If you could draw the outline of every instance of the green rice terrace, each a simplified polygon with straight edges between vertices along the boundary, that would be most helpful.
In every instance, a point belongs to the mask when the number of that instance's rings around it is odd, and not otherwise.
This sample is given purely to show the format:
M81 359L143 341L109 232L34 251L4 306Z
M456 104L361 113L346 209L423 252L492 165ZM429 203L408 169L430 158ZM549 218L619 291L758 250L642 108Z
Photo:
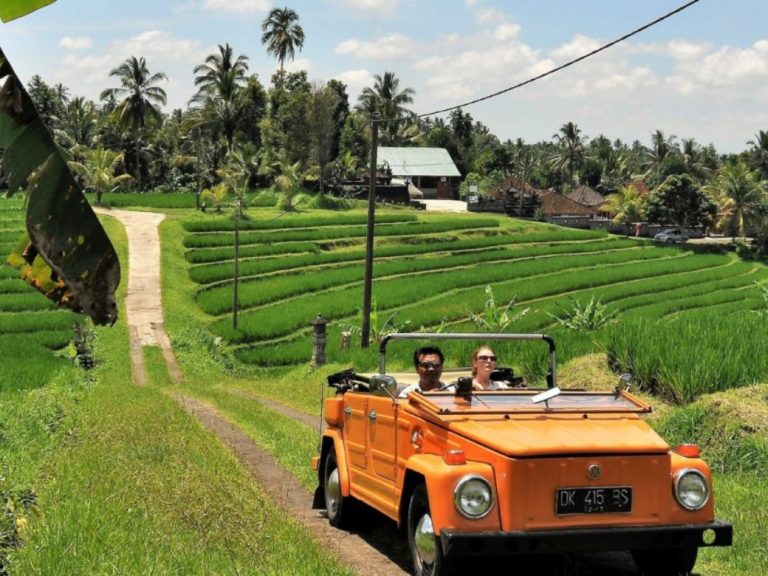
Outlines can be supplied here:
M209 405L267 451L309 491L316 482L308 463L317 446L317 431L261 403L266 399L316 417L325 376L346 367L374 371L378 358L376 340L389 330L441 332L471 331L546 332L557 341L561 386L614 387L620 372L632 372L638 392L657 408L650 421L670 443L698 442L715 473L718 516L735 524L733 548L701 551L696 573L745 575L768 572L764 540L768 524L764 478L768 465L768 326L767 266L727 253L706 253L687 247L664 247L642 240L487 215L422 213L400 208L377 209L371 348L359 349L367 216L361 208L344 211L309 210L283 214L272 208L249 208L240 223L237 329L233 329L234 221L230 215L164 207L168 217L161 225L163 314L184 379L174 384L158 346L144 347L148 386L132 385L125 308L114 328L91 328L95 369L83 371L74 360L72 324L84 319L54 307L20 280L11 266L0 267L0 333L3 373L0 388L0 519L0 573L15 574L351 574L333 553L321 548L298 522L288 519L226 449L179 407L173 396L181 393ZM537 348L508 345L495 350L517 372L543 379L545 359ZM23 228L21 201L0 202L0 243L8 254ZM328 325L327 366L311 368L312 322L321 313ZM103 220L123 263L122 303L128 271L126 234L116 220L106 215ZM446 345L447 364L466 365L473 343ZM392 349L392 368L411 370L410 345Z
M759 379L768 372L768 359L755 346L763 347L761 311L766 305L760 286L768 277L765 265L741 261L733 255L711 254L655 246L649 242L492 217L416 215L393 212L377 217L374 280L377 320L394 316L394 323L415 331L471 331L479 328L469 315L481 312L489 285L497 302L515 301L515 308L530 311L513 326L515 332L551 332L559 343L560 359L565 361L593 351L605 351L620 370L631 371L645 388L673 400L689 402L703 393L733 388ZM341 332L357 326L362 297L365 230L364 215L316 215L245 221L240 237L238 330L232 328L233 279L233 221L225 218L183 221L189 276L197 285L194 301L209 318L209 330L232 345L236 357L244 363L262 367L289 367L307 362L311 349L311 320L319 313L329 322L329 361L356 364L367 362L358 350L340 350ZM576 302L586 303L595 297L616 315L616 321L590 334L562 328L557 321ZM722 359L723 340L736 352L735 358ZM688 352L693 345L698 350L695 358Z

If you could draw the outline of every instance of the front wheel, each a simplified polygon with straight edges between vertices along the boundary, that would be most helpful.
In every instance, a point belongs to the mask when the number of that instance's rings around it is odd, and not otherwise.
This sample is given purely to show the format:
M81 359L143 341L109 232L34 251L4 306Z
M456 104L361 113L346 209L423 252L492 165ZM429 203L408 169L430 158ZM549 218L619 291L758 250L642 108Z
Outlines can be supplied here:
M631 553L634 561L640 571L646 576L688 576L692 571L696 561L699 548L693 547L691 548L681 548L654 550L633 550Z
M413 575L418 576L447 576L454 573L449 566L443 554L441 545L434 532L426 486L422 483L415 488L411 496L408 511L408 542L413 562Z
M355 501L350 497L346 497L342 495L340 474L335 454L334 447L331 447L325 459L324 474L324 497L329 523L333 526L339 528L347 528L351 527Z

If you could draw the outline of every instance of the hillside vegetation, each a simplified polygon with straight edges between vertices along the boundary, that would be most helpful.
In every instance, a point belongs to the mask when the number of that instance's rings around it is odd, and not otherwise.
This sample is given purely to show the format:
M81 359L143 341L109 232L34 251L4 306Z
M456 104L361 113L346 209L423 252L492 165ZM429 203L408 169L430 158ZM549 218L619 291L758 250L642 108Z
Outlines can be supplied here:
M660 247L646 241L489 216L419 214L396 210L380 212L377 220L373 293L376 307L372 328L376 337L394 325L410 331L476 331L472 315L482 315L489 285L499 307L514 299L514 310L529 312L506 331L551 333L557 339L561 361L595 351L605 351L616 368L634 373L642 388L674 401L689 402L702 394L751 384L768 377L768 339L762 316L766 305L760 285L768 279L768 270L763 264L741 261L732 255L698 253L675 247ZM373 369L376 355L361 353L355 345L344 351L339 345L342 331L356 332L362 300L365 215L314 212L279 217L255 216L243 222L240 238L237 329L233 329L233 221L227 217L185 220L183 242L191 280L196 284L195 299L213 334L230 344L238 361L260 367L287 367L305 364L311 353L311 321L320 313L328 322L328 361ZM590 301L601 303L614 320L593 331L566 329L557 321ZM542 375L541 351L509 350L509 357L533 374ZM467 346L447 346L452 362L466 365ZM395 358L407 369L406 350Z
M161 225L164 315L185 378L180 387L172 384L157 348L144 349L150 385L137 391L130 383L124 309L117 327L97 329L94 340L95 370L84 371L72 361L70 324L78 317L49 308L7 312L0 337L19 342L23 349L5 357L0 402L0 483L6 512L0 524L0 564L11 574L103 573L108 565L121 573L249 573L346 574L296 526L285 522L248 475L211 435L202 432L167 395L174 390L205 400L269 451L310 490L315 482L307 461L316 449L318 432L264 407L256 399L264 396L316 415L325 375L342 368L375 369L378 347L363 351L355 334L348 350L340 349L340 332L358 326L364 251L363 212L304 212L279 216L277 212L251 209L243 223L239 328L231 330L233 224L228 216L177 211ZM530 310L507 331L545 331L556 336L562 385L614 385L615 369L632 371L649 401L661 408L651 421L670 443L699 442L715 473L718 516L736 523L736 541L733 549L701 551L700 574L744 575L768 570L768 558L762 546L768 515L753 503L768 496L761 479L768 467L768 439L764 425L765 381L763 321L765 266L726 255L698 254L690 250L653 246L647 242L494 217L432 215L392 209L379 211L374 275L375 333L384 333L388 316L407 330L477 330L470 315L484 315L489 285L500 307L515 298L512 313ZM599 298L614 321L594 330L569 330L558 323L578 301L584 304ZM329 321L328 366L310 369L310 322L320 312ZM496 351L519 371L542 375L544 350L530 345ZM466 365L471 345L447 347L448 363ZM392 366L409 369L410 346L392 347ZM107 223L123 262L127 262L125 240L117 224ZM14 207L3 220L11 238L19 231L21 220ZM36 341L50 326L59 339L44 345ZM21 280L8 278L21 294L33 294ZM33 370L35 377L4 376Z

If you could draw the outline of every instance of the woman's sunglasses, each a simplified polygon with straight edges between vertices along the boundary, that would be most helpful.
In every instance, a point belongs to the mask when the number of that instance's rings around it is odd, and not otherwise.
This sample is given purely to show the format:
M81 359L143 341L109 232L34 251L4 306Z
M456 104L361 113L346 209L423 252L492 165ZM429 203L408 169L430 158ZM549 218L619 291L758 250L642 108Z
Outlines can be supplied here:
M476 358L480 361L486 362L484 361L496 362L497 359L496 356L482 355L480 355Z

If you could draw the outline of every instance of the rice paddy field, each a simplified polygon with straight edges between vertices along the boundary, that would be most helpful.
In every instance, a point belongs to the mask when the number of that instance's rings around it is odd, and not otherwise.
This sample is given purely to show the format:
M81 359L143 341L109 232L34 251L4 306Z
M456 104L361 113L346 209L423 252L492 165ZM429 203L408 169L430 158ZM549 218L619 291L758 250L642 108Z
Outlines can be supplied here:
M85 372L74 366L67 353L77 315L56 308L17 277L15 268L0 266L0 360L4 364L0 390L0 502L7 512L0 520L0 573L103 573L106 560L120 573L248 573L256 564L261 572L279 573L286 559L317 555L308 539L298 527L286 526L280 511L272 510L242 468L167 397L174 390L208 402L275 455L282 465L312 488L314 480L306 462L316 448L316 437L248 396L266 396L311 414L318 410L317 391L325 375L341 368L376 369L378 345L362 351L356 334L347 350L341 347L341 333L360 325L366 212L305 211L282 215L273 209L250 208L239 229L238 329L233 329L234 222L228 215L193 212L169 196L150 202L173 203L161 228L164 314L186 380L177 388L166 373L159 349L145 348L151 383L139 389L131 384L124 315L115 327L98 329L96 370ZM471 314L482 314L489 286L500 307L513 299L512 313L528 312L507 327L506 332L548 332L557 340L559 366L575 365L595 352L605 352L616 371L632 371L642 390L655 394L654 406L663 405L654 424L670 443L694 441L702 445L716 475L718 514L738 526L733 549L703 550L696 570L703 574L748 574L765 572L765 511L751 503L763 497L762 473L768 465L765 437L765 385L749 385L768 381L765 284L768 278L764 264L740 261L734 254L702 254L680 247L660 247L644 241L491 216L431 214L389 207L377 213L373 291L376 311L371 323L376 337L388 317L405 331L478 331ZM600 299L614 320L600 329L576 331L562 327L555 318L592 299ZM545 349L528 344L495 348L504 364L536 379L544 376ZM0 202L0 243L7 252L17 243L23 228L21 202ZM311 372L311 322L320 313L327 320L329 365ZM290 573L346 574L331 558L321 558L316 568L297 560ZM444 345L449 365L467 366L473 342ZM389 367L409 370L413 342L391 347ZM128 248L114 220L105 221L124 263ZM83 520L83 503L92 512ZM663 399L682 406L667 407Z
M763 264L740 261L734 254L704 254L677 247L661 247L645 241L492 216L419 214L401 209L377 214L373 292L377 312L371 327L393 315L397 324L407 331L476 331L470 315L482 313L489 285L498 304L514 301L513 311L529 310L507 332L546 332L556 337L560 362L594 351L606 351L617 369L631 371L644 388L674 401L686 403L703 394L764 381L768 373L768 333L762 313L767 306L759 286L768 279L768 270ZM290 367L308 362L311 352L311 322L319 313L328 321L328 361L372 370L376 365L376 352L340 348L341 332L358 325L363 291L365 213L313 213L247 219L241 224L238 269L238 329L233 328L234 225L230 217L195 218L184 221L184 247L190 278L197 284L196 304L207 316L211 332L233 346L237 360L258 367ZM602 301L615 320L598 330L588 332L565 329L554 319L568 314L576 301L583 305L593 298ZM544 370L543 353L528 346L502 348L503 356L520 369L541 376ZM466 366L471 344L447 345L448 362ZM407 370L409 350L392 350L395 363Z
M67 310L61 309L20 279L17 270L4 262L0 269L0 362L3 368L0 378L0 392L26 390L44 386L54 372L72 368L65 349L72 338L74 322L82 322L83 318ZM0 254L7 255L18 243L24 231L24 213L21 199L4 199L0 204Z

